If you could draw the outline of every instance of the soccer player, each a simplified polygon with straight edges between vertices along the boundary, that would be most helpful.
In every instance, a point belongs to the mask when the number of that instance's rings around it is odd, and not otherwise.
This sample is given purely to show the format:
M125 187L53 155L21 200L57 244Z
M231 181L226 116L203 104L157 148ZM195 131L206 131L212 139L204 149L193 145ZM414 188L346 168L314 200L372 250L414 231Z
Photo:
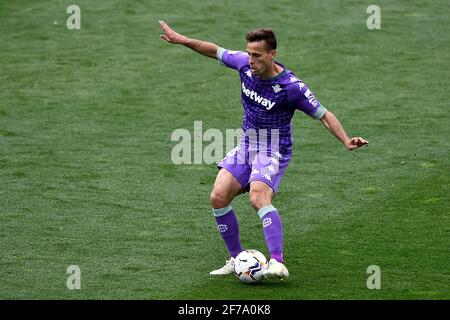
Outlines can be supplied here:
M366 140L360 137L349 138L335 115L320 104L306 84L283 65L275 60L277 44L274 32L270 29L260 29L247 33L247 52L228 50L209 42L189 38L174 31L163 21L158 21L164 33L160 37L169 43L183 45L203 55L217 60L227 67L238 71L241 83L242 103L244 108L243 121L243 135L237 147L229 152L218 165L219 169L210 198L213 213L222 237L229 252L230 258L222 268L212 271L210 275L225 275L233 273L234 259L242 250L240 242L238 221L231 205L233 198L242 193L248 192L251 205L257 213L263 226L263 230L270 256L268 267L262 275L267 278L287 278L289 273L284 263L282 222L278 210L273 206L272 202L282 177L291 159L292 136L291 131L291 120L296 110L300 110L312 118L320 121L350 151L367 144Z

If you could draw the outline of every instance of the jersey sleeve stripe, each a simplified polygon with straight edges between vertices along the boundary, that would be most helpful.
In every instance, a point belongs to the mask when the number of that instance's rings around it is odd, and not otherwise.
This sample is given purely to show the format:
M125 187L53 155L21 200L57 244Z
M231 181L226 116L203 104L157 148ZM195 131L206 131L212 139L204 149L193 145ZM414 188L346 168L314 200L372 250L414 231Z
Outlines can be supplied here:
M223 55L225 51L225 49L221 47L220 46L217 50L216 55L218 62L223 65L224 64L222 58L223 60Z
M326 113L327 109L321 105L319 105L319 106L315 112L311 115L311 117L317 120L321 119L324 115Z

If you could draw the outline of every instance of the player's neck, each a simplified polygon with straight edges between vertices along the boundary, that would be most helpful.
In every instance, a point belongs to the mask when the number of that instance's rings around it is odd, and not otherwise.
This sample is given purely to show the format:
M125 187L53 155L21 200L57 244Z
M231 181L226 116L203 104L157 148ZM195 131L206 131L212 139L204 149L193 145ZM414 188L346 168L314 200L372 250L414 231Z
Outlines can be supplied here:
M277 76L278 75L283 71L283 68L274 62L270 68L268 69L266 73L260 76L261 79L263 80L267 80Z

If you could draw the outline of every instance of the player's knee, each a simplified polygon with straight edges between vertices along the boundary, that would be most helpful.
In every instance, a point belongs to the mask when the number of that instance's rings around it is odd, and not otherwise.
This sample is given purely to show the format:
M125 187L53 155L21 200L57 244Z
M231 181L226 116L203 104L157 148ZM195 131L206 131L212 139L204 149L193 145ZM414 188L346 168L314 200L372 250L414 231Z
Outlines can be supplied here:
M211 192L210 199L211 207L217 209L226 207L229 203L229 201L225 195L221 193L214 190Z
M249 199L251 204L253 208L257 211L263 207L268 205L271 204L271 197L260 190L258 189L251 189L249 193Z

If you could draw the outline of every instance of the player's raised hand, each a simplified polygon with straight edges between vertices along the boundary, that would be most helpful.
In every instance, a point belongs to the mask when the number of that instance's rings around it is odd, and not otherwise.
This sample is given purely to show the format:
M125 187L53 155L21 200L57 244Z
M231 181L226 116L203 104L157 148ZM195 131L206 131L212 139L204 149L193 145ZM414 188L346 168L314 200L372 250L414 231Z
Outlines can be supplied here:
M172 44L184 44L186 41L188 39L184 36L179 34L169 27L164 21L160 20L159 22L160 26L164 32L164 34L159 36L161 38L168 42Z
M353 150L358 148L369 143L368 141L360 137L352 137L346 144L346 146L348 150Z

